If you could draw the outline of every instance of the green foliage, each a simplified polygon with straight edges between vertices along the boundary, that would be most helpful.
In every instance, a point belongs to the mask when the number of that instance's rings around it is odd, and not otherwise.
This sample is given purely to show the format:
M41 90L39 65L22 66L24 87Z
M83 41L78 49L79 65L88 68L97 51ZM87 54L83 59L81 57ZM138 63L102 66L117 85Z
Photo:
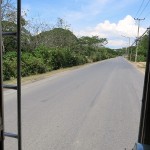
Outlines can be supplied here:
M44 46L39 46L39 47L35 49L32 53L34 56L38 58L43 60L44 64L47 66L47 70L50 71L52 70L51 63L51 49L48 48Z
M72 48L76 43L77 45L77 38L70 30L61 28L56 28L52 29L53 30L43 32L35 36L34 36L33 40L35 43L36 47L41 46L39 45L43 45L50 48L52 47L55 48Z
M139 56L138 54L137 60L138 62L142 62L146 61L146 57L145 56L140 54Z
M91 52L89 56L87 56L79 52L75 52L69 49L64 48L62 49L47 48L43 46L40 46L32 52L28 52L23 51L22 54L22 76L27 76L35 74L43 73L48 71L55 70L61 68L69 67L78 65L83 64L89 62L93 62L109 58L114 57L116 56L116 52L112 51L111 49L105 48L100 48L95 51L95 50L91 48ZM16 63L17 61L16 52L12 51L13 52L8 52L4 54L4 80L8 80L12 78L16 78ZM87 51L84 52L87 53Z
M83 55L77 54L69 49L61 49L47 48L43 46L41 46L32 52L28 52L23 51L22 54L22 77L27 76L35 74L44 73L48 71L55 70L61 68L69 67L82 64L87 63L87 60L85 56ZM8 52L3 55L3 64L4 76L4 80L9 80L12 78L16 78L16 63L17 61L16 52L12 51L10 52Z
M17 63L16 65L17 61L16 52L10 52L8 53L3 56L3 61L4 59L3 64L4 81L5 80L10 80L12 78L16 78L16 73L17 73L16 69L17 67Z
M66 49L59 49L55 50L51 50L51 64L54 70L57 69L66 67L70 67L76 65L76 60L72 54L70 50Z
M12 51L16 50L16 40L17 40L15 36L7 36L3 38L4 48L5 48L5 52ZM16 32L16 24L12 22L6 21L2 21L2 26L3 32Z
M82 46L85 45L89 47L94 47L92 48L100 47L106 44L107 43L107 39L105 38L100 38L97 36L91 36L93 37L86 36L82 36L82 37L78 39L78 40L81 46L82 44Z
M3 38L4 48L5 52L14 51L16 51L17 43L17 37L15 36L6 36L4 37ZM30 50L30 44L31 36L30 32L25 29L26 28L22 27L21 38L21 46L22 50ZM7 21L2 21L2 26L3 32L16 32L17 27L16 23Z
M63 48L64 49L58 48L57 49L51 48L47 48L43 46L41 46L35 50L34 54L35 56L40 58L41 57L43 58L44 62L49 68L48 70L55 70L61 68L74 66L76 65L85 63L85 59L84 56L81 60L81 57L75 53L73 52L69 49Z
M145 35L139 42L137 49L138 53L137 61L146 61L146 57L148 49L148 35Z
M86 37L77 38L64 24L63 20L59 20L57 25L58 27L48 31L41 32L40 34L32 36L29 31L22 27L22 36L21 41L22 49L22 76L27 76L35 74L44 73L48 71L55 70L61 68L69 67L84 64L88 62L93 62L110 58L117 56L116 52L108 48L103 47L107 43L107 39L103 38L99 38L98 36ZM16 78L16 64L17 60L16 51L16 37L4 37L4 43L5 49L3 57L4 58L3 62L4 66L3 68L4 72L4 80L8 80L12 78ZM16 31L16 23L8 21L3 21L2 23L3 27L3 31Z
M26 52L22 54L22 76L27 76L35 74L44 73L47 71L47 68L43 61L43 59L41 58L36 57L31 54L31 53Z
M47 71L47 68L45 64L44 63L42 58L35 57L32 53L24 52L22 54L22 76L30 76L28 75L43 73ZM8 53L4 54L3 59L3 68L4 76L4 80L10 80L12 78L16 78L17 72L17 63L16 65L17 61L17 56L16 52L6 52Z

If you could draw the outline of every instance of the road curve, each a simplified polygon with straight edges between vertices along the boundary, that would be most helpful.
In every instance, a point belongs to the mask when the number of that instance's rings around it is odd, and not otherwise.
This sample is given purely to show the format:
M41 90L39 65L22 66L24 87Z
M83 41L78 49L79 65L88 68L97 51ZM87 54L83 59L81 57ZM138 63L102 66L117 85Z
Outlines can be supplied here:
M138 71L126 60L122 57L119 57L88 65L79 69L58 74L52 77L26 85L22 87L22 118L23 150L124 150L125 148L130 149L132 148L137 139L140 114L142 91L144 75ZM16 132L16 93L11 91L11 92L6 91L4 95L5 99L5 130L11 132ZM5 150L17 150L17 144L15 139L5 138Z

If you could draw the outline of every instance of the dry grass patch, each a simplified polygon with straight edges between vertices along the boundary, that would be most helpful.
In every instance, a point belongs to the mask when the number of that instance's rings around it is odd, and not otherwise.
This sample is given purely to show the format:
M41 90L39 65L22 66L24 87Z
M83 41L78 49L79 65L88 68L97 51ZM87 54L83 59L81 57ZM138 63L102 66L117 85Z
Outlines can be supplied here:
M146 62L132 62L130 63L134 64L135 67L142 72L145 73Z

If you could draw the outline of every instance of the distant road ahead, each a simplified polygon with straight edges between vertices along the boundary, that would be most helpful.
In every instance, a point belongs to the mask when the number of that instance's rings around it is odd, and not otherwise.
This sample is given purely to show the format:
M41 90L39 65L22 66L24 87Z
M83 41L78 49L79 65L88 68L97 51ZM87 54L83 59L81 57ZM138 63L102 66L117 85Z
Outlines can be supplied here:
M137 139L140 114L142 91L144 75L138 71L122 57L118 57L113 59L107 60L83 67L79 69L58 74L52 77L23 86L22 91L22 97L23 143L23 150L124 150L125 148L132 149ZM15 132L16 124L15 97L15 93L6 91L5 96L5 130ZM5 143L6 150L17 150L16 145L16 140L12 139L6 138Z

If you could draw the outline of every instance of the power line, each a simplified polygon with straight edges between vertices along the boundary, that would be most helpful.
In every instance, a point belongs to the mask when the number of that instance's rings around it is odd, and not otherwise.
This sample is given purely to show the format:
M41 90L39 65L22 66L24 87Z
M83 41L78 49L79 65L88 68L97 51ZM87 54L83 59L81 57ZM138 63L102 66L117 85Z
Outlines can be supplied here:
M142 0L142 2L139 9L138 10L135 16L136 17L140 11L143 5L145 0Z
M145 16L144 18L146 18L150 16L150 12L148 12Z
M141 16L141 15L144 11L148 5L150 1L150 0L148 0L148 1L145 6L141 12L139 16Z
M147 35L147 31L148 32L150 28L147 28L145 32L138 38L131 44L131 47L135 45L136 43L136 41L140 41L144 36L146 33Z

